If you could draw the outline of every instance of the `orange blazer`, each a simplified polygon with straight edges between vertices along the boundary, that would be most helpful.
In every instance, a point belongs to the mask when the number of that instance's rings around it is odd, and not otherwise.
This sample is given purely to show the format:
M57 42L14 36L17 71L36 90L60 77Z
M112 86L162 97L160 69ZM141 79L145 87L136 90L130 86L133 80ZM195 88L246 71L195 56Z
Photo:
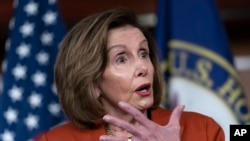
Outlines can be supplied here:
M221 127L211 118L198 113L190 112L183 112L181 118L180 123L182 131L181 140L182 141L225 141L224 137L224 133ZM70 122L67 123L59 126L47 132L40 136L39 141L99 141L100 136L105 134L105 129L103 125L95 129L82 129L77 127L73 124ZM157 109L151 111L151 120L159 124L160 125L166 125L168 122L170 117L171 111L166 110L161 108L157 108Z

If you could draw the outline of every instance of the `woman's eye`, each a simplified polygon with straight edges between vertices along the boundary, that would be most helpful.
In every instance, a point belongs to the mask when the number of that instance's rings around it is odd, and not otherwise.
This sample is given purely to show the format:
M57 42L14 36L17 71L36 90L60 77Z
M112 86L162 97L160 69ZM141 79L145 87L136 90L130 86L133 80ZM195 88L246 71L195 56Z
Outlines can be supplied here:
M124 56L120 56L116 59L116 63L121 64L121 63L125 63L126 59Z
M140 58L147 58L149 54L147 51L141 51L139 55L140 55Z

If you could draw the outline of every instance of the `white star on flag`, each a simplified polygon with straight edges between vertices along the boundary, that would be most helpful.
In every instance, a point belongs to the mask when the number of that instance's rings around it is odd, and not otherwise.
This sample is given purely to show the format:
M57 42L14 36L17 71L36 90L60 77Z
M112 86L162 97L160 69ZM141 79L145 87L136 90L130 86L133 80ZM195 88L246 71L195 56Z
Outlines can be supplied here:
M41 41L43 45L51 45L54 38L54 35L51 33L47 32L43 32L41 36Z
M35 26L35 25L26 21L20 28L20 30L19 28L20 32L24 38L28 36L31 36L33 33Z
M21 88L16 87L18 86L14 86L9 90L8 94L11 99L13 102L20 101L22 100L23 89Z
M39 87L40 86L44 86L46 82L46 74L43 73L39 71L36 72L36 73L32 75L32 81L34 82L35 86Z
M12 72L16 80L23 79L27 78L26 77L26 74L27 70L26 66L23 66L19 64L17 64L15 68L13 68Z
M10 47L11 41L10 43L10 39L7 39L5 43L5 50L8 51Z
M22 59L26 57L29 57L30 53L31 46L29 44L25 44L23 41L20 45L20 46L17 47L16 52L19 56L21 60Z
M38 128L38 124L39 118L38 116L32 114L28 114L28 118L27 116L24 120L25 124L29 130L32 130Z
M1 135L1 137L2 141L14 141L14 135L15 137L14 133L8 130L4 130L4 131Z
M37 107L40 107L42 103L41 104L42 98L42 96L40 94L33 92L32 93L29 97L28 100L30 105L33 109Z
M5 72L6 72L7 64L7 60L4 60L2 63L2 71Z
M59 116L58 115L60 111L60 105L57 103L53 103L55 102L51 103L50 103L48 107L49 112L53 115L55 116Z
M55 95L57 95L57 91L55 83L53 83L51 87L52 91Z
M36 15L38 10L38 4L32 1L31 1L24 7L24 11L28 14L27 15L31 16L29 15Z
M43 51L42 51L38 53L36 57L36 59L40 65L46 65L49 61L49 54Z
M56 2L56 0L48 0L49 4L55 4Z
M57 14L56 12L48 11L47 11L43 17L43 20L46 26L47 25L55 24L56 20Z
M15 22L15 18L11 18L9 24L9 28L12 29L14 28Z
M19 0L14 0L13 3L13 7L16 8L19 4Z
M8 123L9 124L13 124L11 123L17 122L18 111L10 107L9 107L7 111L4 113L4 117L5 117Z

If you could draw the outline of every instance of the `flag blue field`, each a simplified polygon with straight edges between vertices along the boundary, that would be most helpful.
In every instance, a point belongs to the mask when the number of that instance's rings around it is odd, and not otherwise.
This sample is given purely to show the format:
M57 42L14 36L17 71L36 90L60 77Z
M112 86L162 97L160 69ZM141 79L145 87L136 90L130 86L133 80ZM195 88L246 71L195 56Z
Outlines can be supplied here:
M184 104L187 111L195 111L212 117L223 127L227 141L229 141L229 124L250 124L250 115L243 89L240 83L239 77L233 63L233 57L230 51L230 46L225 29L224 29L215 0L159 0L157 13L158 21L155 32L157 44L158 44L163 65L163 70L169 75L166 81L168 84L168 92L165 96L168 101L163 101L162 105L164 106L169 105L173 107L179 104Z
M2 73L3 84L2 91L0 95L0 141L32 141L37 136L43 132L65 120L64 116L59 105L53 78L53 68L59 45L66 31L57 6L56 0L15 0L13 4L14 8L13 15L9 26L10 30L9 37L6 43L6 50L5 57L2 68L3 68L3 75Z

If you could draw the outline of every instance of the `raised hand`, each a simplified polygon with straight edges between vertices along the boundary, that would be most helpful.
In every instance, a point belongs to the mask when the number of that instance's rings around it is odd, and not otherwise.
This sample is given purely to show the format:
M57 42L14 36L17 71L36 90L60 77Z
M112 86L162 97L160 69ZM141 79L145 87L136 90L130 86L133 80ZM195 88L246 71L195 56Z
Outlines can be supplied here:
M127 137L115 136L102 135L100 138L101 141L180 141L181 135L181 128L179 122L184 106L182 105L177 106L173 111L171 115L170 119L167 125L163 126L159 125L155 123L149 119L142 113L127 103L123 102L119 102L119 107L123 110L127 112L128 114L132 115L135 120L140 124L138 125L134 125L126 121L122 120L110 115L105 115L103 118L104 121L108 123L121 128L132 134L132 138L128 139Z

